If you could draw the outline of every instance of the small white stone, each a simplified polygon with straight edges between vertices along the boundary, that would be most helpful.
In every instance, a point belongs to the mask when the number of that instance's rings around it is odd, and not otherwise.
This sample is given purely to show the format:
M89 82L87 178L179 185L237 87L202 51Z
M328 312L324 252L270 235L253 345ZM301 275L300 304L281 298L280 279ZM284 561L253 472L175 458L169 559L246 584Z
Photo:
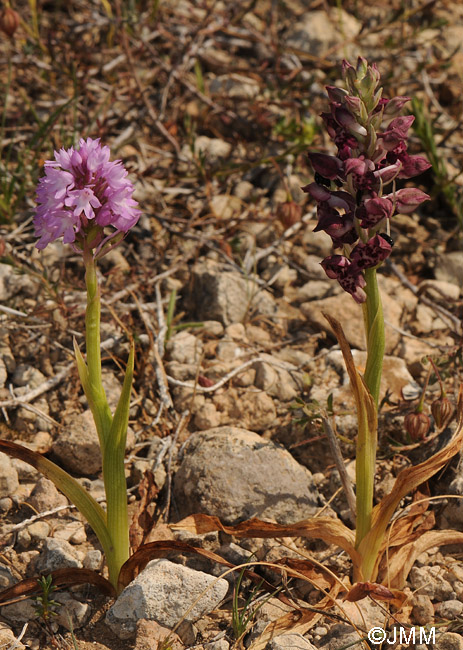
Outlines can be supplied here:
M83 563L84 568L85 568L97 571L100 570L103 562L103 557L101 551L97 549L92 549L87 552L84 558Z
M272 639L266 646L266 650L316 650L314 645L310 641L299 634L282 634Z
M161 625L172 628L184 617L187 622L192 623L217 607L228 591L228 582L223 579L217 579L207 574L163 559L151 561L135 580L126 587L106 615L106 622L119 638L129 638L135 634L137 620L142 618L156 621ZM193 605L198 598L198 602Z
M453 599L439 603L436 607L436 614L444 619L455 619L459 617L463 611L463 603L458 600Z
M68 630L77 629L83 626L89 618L90 612L90 607L87 603L83 603L75 599L69 593L64 592L54 594L53 599L62 604L61 607L57 607L55 611L57 615L55 618L56 622Z

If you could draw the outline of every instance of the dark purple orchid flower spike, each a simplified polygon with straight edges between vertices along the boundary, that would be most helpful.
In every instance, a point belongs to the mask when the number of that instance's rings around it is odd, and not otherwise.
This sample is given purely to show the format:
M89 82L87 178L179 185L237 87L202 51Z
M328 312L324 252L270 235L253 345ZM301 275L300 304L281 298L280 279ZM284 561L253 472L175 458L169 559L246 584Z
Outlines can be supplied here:
M337 155L311 152L309 159L316 174L315 181L303 188L317 201L318 224L315 230L323 230L331 236L334 248L342 248L342 255L333 255L323 260L322 265L328 277L338 280L343 289L352 295L356 302L362 303L366 301L364 270L378 267L391 253L392 241L385 232L389 232L389 220L397 213L409 214L430 197L419 189L408 187L396 191L395 180L412 178L430 167L430 163L423 156L409 155L407 151L407 139L414 117L399 115L408 98L400 96L392 99L382 98L382 90L379 86L380 74L375 64L370 66L364 58L359 57L356 67L344 60L342 66L346 89L327 86L330 111L322 114L327 131L337 148Z

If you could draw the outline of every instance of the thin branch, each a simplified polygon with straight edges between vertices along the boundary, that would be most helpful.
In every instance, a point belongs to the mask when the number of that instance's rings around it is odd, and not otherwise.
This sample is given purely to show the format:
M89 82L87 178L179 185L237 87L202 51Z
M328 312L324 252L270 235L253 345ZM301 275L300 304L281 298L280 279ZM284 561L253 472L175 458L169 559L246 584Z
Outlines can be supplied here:
M228 373L212 386L208 387L203 387L198 384L193 384L189 382L181 381L167 375L167 381L172 385L194 389L199 393L213 393L227 383L230 379L239 374L247 368L258 362L266 363L289 372L288 366L284 366L281 362L272 362L269 358L261 357L256 357L258 358L251 359L245 362L241 365Z
M353 490L352 483L347 473L344 461L338 440L329 420L327 414L321 413L321 417L325 434L326 434L335 463L340 476L340 479L345 492L347 501L351 515L352 522L355 522L356 518L356 498Z

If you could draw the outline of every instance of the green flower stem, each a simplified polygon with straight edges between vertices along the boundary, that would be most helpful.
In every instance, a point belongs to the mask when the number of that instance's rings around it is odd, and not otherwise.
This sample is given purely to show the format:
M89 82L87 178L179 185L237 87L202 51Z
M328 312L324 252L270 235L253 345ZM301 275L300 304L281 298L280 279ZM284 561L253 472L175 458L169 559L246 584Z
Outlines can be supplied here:
M356 549L371 527L374 490L374 484L376 457L377 435L376 425L373 431L364 414L359 413L360 422L357 443L356 466L356 500L357 510L356 533ZM363 304L364 312L365 331L367 342L367 360L364 378L365 383L373 398L377 411L379 400L379 394L385 345L384 320L381 301L375 269L366 269L365 272L367 301Z
M364 316L366 328L365 332L367 341L367 360L364 378L367 386L378 408L385 344L384 319L381 298L377 282L376 269L366 269L365 274L366 284L365 291L367 295L367 301L363 304L364 312Z
M87 381L82 381L93 416L103 452L112 422L112 417L102 382L100 340L100 297L95 264L91 251L87 254L83 253L86 272L85 276L87 291L87 305L85 323L86 327Z
M100 330L100 297L95 262L91 253L84 251L85 273L87 292L86 329L86 349L87 361L86 365L77 347L76 354L80 377L94 418L100 441L103 465L103 477L105 488L107 508L107 528L111 542L109 550L105 548L110 581L117 590L119 573L122 566L129 557L129 537L127 503L127 492L124 462L130 398L133 374L134 356L133 345L131 349L122 391L116 411L113 419L102 382Z

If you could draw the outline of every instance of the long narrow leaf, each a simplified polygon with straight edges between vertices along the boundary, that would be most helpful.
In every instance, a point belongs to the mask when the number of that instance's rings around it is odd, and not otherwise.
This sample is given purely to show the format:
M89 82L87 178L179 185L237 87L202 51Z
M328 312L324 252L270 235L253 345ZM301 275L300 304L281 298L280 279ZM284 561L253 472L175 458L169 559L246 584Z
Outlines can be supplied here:
M29 148L32 149L41 145L41 144L47 136L49 132L53 125L61 114L71 103L76 101L76 97L71 97L68 101L64 103L60 106L54 111L52 113L44 123L40 124L37 131L31 140L29 144Z
M10 441L0 440L0 450L12 457L20 459L36 468L39 472L52 481L61 492L76 506L95 532L106 554L112 553L112 545L106 522L106 514L101 507L75 479L57 465L38 453Z
M74 349L78 371L81 383L91 411L92 413L98 435L102 453L104 453L105 443L105 422L108 421L111 416L101 409L94 399L94 393L91 388L88 368L82 355L75 339L74 340Z
M103 457L103 473L107 502L107 522L109 533L114 542L114 550L112 555L108 560L111 583L117 584L119 570L129 556L129 533L127 503L127 491L124 460L125 456L126 441L134 363L134 346L132 342L122 390L119 400L106 441Z

